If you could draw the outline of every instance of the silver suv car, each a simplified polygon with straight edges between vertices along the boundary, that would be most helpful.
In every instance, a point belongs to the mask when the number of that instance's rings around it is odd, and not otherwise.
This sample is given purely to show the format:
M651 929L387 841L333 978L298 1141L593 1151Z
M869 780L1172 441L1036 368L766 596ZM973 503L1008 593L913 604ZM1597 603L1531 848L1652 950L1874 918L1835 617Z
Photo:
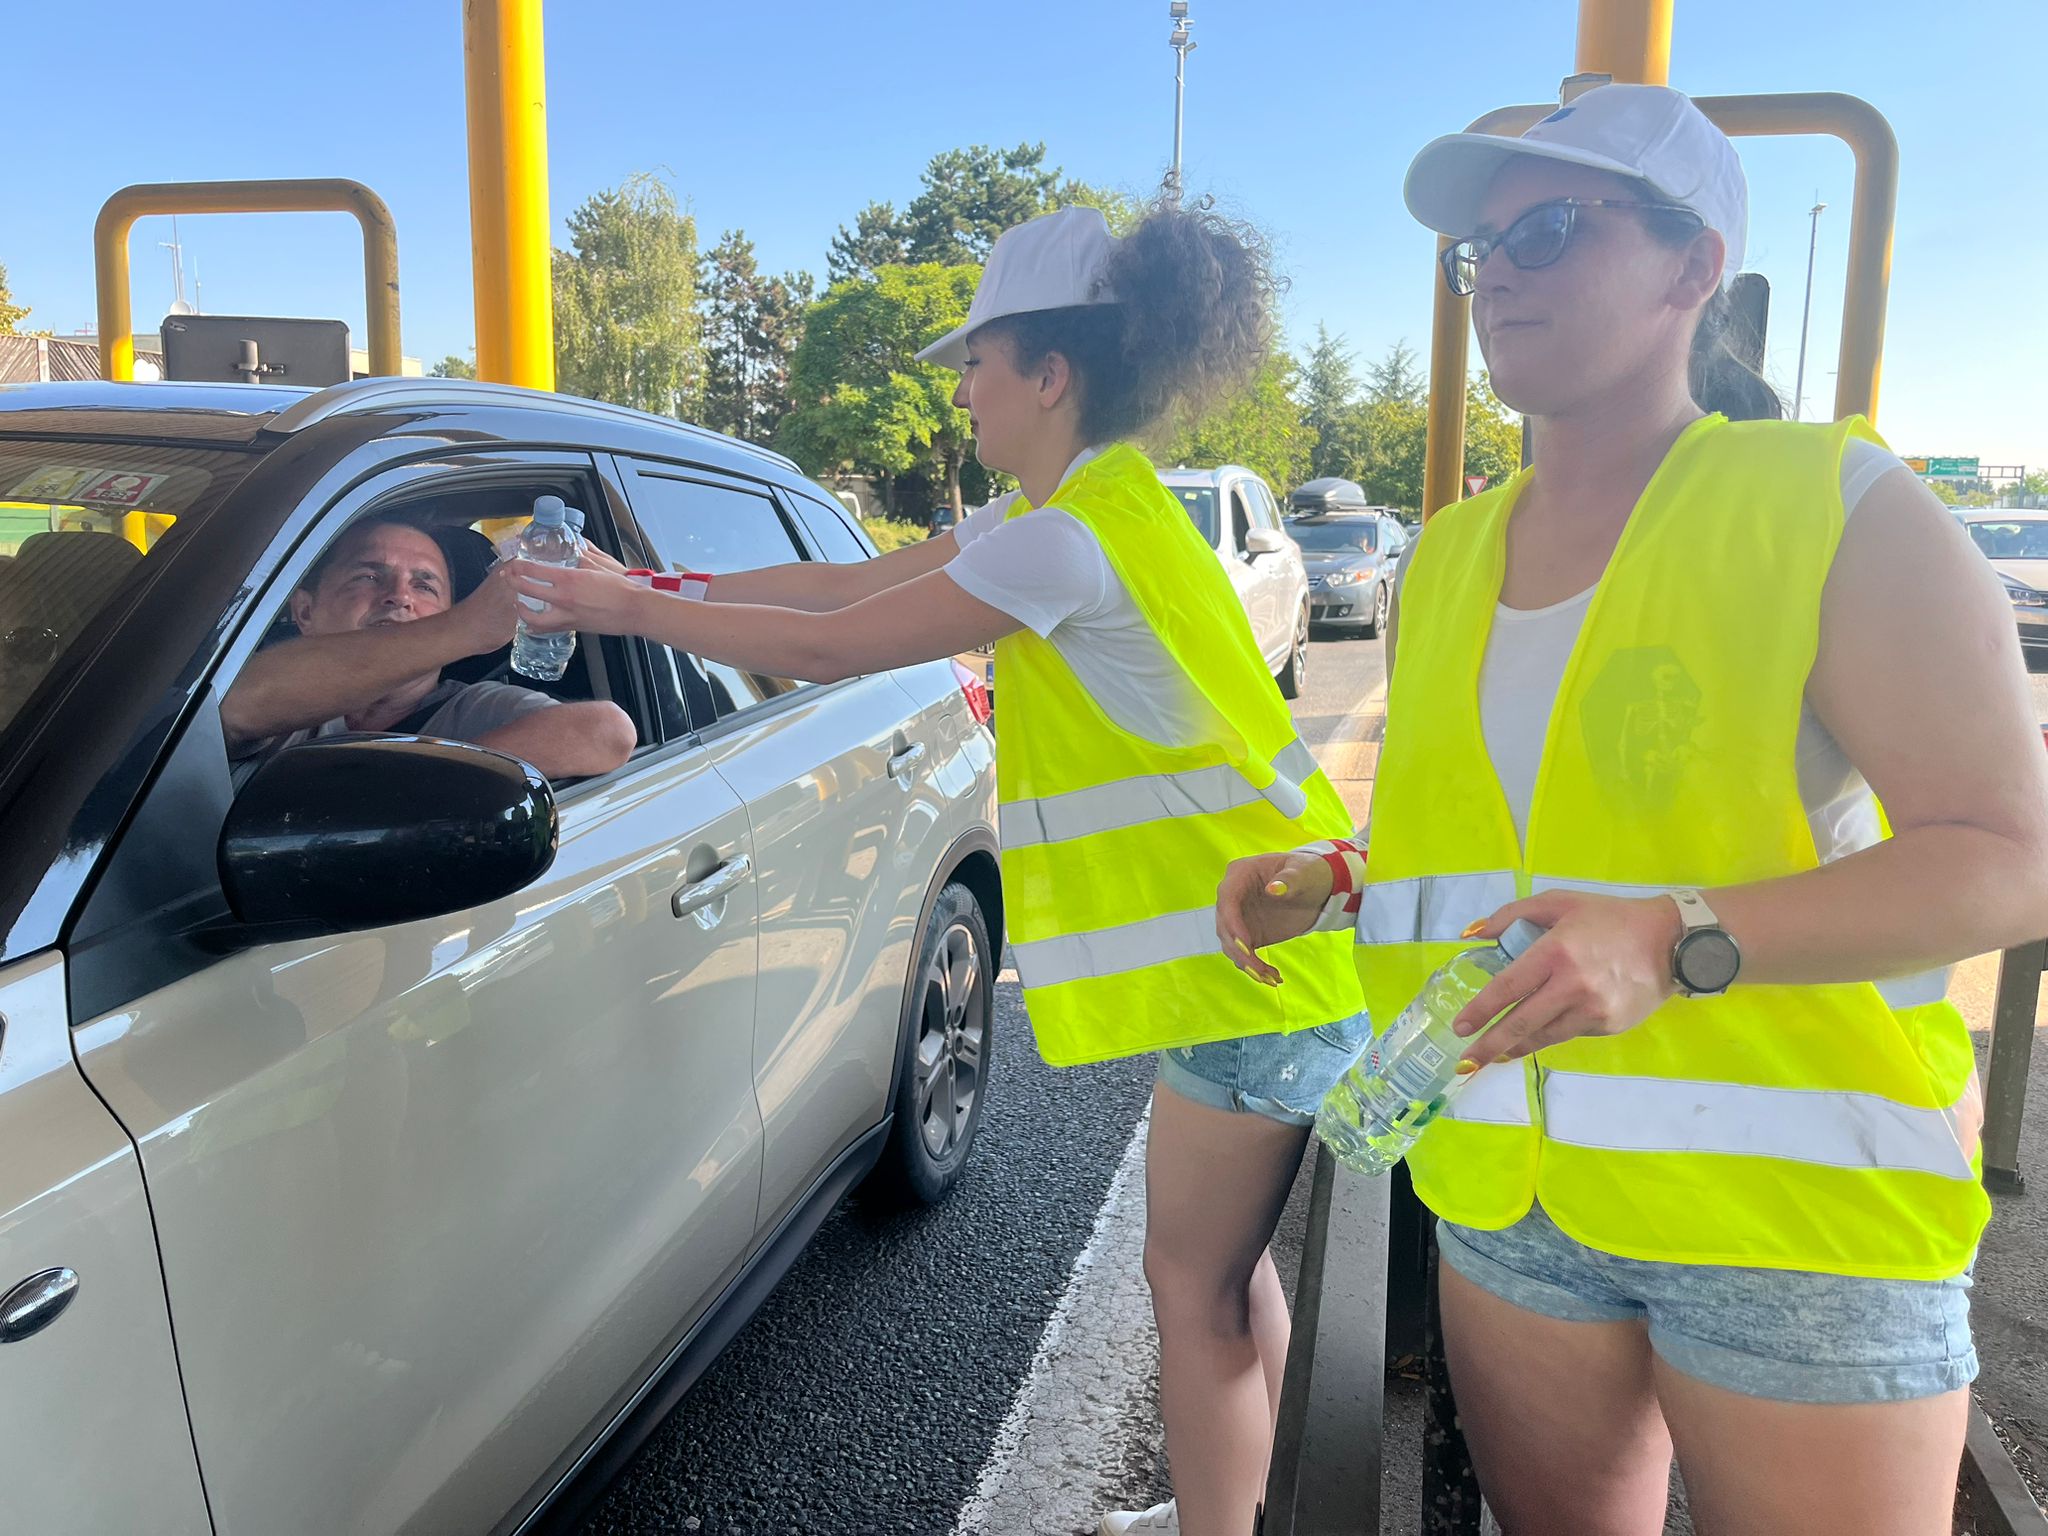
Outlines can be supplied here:
M1213 469L1176 468L1162 472L1161 479L1181 499L1198 531L1216 552L1244 604L1258 646L1286 699L1299 698L1306 687L1310 614L1309 587L1300 552L1283 527L1277 503L1263 479L1243 466L1228 465Z
M1002 908L995 866L993 744L947 661L818 687L743 673L638 641L584 636L558 694L617 702L639 733L631 758L604 777L553 785L513 757L421 737L337 737L284 746L245 779L230 771L220 704L323 549L358 516L394 510L476 542L550 492L588 511L588 536L633 566L859 561L873 553L840 505L783 459L674 422L562 397L447 380L371 380L310 395L258 386L44 385L0 390L0 1055L0 1422L7 1424L8 1529L130 1532L515 1531L560 1508L659 1417L729 1339L842 1195L864 1179L903 1199L937 1200L959 1176L981 1116Z

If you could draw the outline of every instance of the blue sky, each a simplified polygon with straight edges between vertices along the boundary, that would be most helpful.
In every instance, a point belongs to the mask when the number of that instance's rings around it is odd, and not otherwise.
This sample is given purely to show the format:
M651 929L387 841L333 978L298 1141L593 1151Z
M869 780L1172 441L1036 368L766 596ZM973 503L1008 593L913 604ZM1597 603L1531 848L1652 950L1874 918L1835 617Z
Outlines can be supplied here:
M1005 6L924 0L707 6L686 0L553 0L546 12L552 206L556 227L583 197L638 170L663 170L695 210L706 245L728 226L746 229L766 266L823 272L829 238L870 197L906 204L929 155L958 143L1042 140L1068 173L1138 193L1154 188L1171 150L1172 64L1165 0L1048 0ZM129 181L351 175L385 195L399 224L405 350L429 360L472 346L459 0L360 0L314 7L90 0L24 9L9 25L9 54L24 70L4 169L0 259L33 324L68 333L93 319L90 230L102 199ZM1867 97L1891 118L1904 154L1880 425L1899 450L2048 466L2048 301L2048 142L2038 103L2048 10L2039 0L1978 0L1938 8L1896 0L1677 0L1671 83L1702 94L1829 88ZM1497 105L1549 99L1572 64L1576 1L1195 0L1185 150L1188 185L1269 229L1287 277L1286 324L1297 344L1324 321L1367 361L1400 338L1427 344L1431 241L1402 211L1399 181L1416 147ZM1771 375L1791 392L1811 206L1818 192L1823 214L1806 385L1809 416L1831 407L1853 160L1834 140L1744 140L1752 211L1749 264L1773 281ZM342 215L181 220L188 276L196 269L208 311L334 315L362 327L360 244ZM148 329L171 300L167 220L147 220L132 241L138 323ZM42 114L41 132L24 133L23 106Z

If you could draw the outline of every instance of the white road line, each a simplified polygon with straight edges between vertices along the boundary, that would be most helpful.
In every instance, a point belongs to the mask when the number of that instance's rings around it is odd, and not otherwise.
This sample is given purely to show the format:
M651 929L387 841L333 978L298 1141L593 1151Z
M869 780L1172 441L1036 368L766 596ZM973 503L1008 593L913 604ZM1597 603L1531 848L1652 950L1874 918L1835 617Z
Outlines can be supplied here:
M1145 1201L1143 1167L1149 1107L1124 1151L1091 1231L1036 1349L1030 1368L998 1432L974 1492L960 1510L952 1536L1006 1536L1094 1529L1120 1458L1120 1436L1150 1388L1157 1361L1156 1339L1142 1266Z

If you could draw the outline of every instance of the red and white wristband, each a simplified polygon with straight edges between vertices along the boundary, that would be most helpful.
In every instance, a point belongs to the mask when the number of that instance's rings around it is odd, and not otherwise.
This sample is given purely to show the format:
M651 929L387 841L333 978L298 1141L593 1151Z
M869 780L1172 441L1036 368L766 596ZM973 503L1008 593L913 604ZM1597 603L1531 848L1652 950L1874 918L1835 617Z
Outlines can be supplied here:
M712 577L708 574L691 572L665 573L642 569L631 569L624 573L627 578L641 585L690 599L705 600Z
M1320 856L1331 870L1332 892L1312 931L1340 931L1355 927L1360 909L1367 865L1367 844L1351 839L1334 839L1308 844L1293 851Z

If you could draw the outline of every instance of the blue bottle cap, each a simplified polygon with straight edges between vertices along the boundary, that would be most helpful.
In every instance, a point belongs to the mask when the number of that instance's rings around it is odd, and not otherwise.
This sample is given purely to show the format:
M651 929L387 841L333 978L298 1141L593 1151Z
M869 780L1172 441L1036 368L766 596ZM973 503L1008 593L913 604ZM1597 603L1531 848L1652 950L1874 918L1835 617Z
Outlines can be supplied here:
M548 494L536 498L532 513L532 520L545 526L558 527L566 523L566 505L561 497Z
M1521 919L1510 925L1497 942L1500 948L1513 960L1517 960L1548 931L1544 928L1526 919Z

